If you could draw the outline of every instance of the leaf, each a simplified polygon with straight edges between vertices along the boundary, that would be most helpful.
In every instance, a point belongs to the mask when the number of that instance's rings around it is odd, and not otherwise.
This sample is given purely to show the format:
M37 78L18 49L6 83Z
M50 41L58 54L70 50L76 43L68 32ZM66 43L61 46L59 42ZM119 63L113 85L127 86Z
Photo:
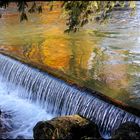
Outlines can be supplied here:
M53 9L53 4L51 5L49 10L52 11Z
M115 4L112 0L111 5L112 9L115 5Z
M98 5L97 1L94 1L93 4L96 8L97 9L98 9Z
M130 3L130 8L134 9L136 6L135 1L130 1L129 5Z
M33 13L36 12L37 7L36 9L36 3L34 2L32 6L28 11L29 13Z
M42 13L42 6L38 6L38 10L37 8L38 12L38 13Z
M20 21L21 23L24 19L25 20L27 21L28 19L26 13L22 12L20 16Z
M125 2L123 0L120 4L123 9L125 5Z

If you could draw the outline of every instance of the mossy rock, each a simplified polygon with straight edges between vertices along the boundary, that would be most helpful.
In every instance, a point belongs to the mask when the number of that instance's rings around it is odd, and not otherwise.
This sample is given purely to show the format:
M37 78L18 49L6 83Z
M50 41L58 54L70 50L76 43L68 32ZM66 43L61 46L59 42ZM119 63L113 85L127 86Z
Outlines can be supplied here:
M37 123L33 130L33 133L34 139L84 139L84 137L87 138L97 139L101 138L100 134L99 133L98 128L96 124L78 115L72 115L70 116L58 117L51 120L50 121L40 122Z

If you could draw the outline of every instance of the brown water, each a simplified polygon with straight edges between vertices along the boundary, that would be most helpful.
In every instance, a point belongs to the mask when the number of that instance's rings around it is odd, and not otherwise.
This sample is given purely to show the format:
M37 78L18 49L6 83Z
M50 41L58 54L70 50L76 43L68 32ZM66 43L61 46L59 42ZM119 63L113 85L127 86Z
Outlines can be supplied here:
M0 12L4 13L2 18L0 20L0 50L6 53L25 61L26 62L50 72L51 73L63 78L68 81L74 83L99 91L106 95L136 108L140 108L140 39L140 6L138 1L137 7L138 7L134 15L130 17L130 11L115 11L113 17L108 23L100 25L95 23L86 25L83 29L76 33L72 33L68 34L64 33L65 28L66 30L65 22L61 9L57 5L55 10L49 12L43 2L43 6L44 10L42 14L36 14L28 15L28 22L19 23L19 14L13 4L6 10L0 8Z

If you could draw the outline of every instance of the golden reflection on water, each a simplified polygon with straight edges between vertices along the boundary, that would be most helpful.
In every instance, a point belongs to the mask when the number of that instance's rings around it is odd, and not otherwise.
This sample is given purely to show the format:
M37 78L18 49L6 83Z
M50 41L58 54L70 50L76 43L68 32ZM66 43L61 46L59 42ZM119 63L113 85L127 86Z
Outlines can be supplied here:
M130 78L127 73L129 66L126 64L107 64L106 62L110 61L112 58L112 56L108 55L105 50L99 47L103 39L103 37L90 36L87 31L83 30L80 32L73 34L74 33L66 34L63 32L66 27L64 24L64 19L60 17L62 11L58 8L57 10L53 11L45 11L39 15L29 15L30 17L28 22L20 23L17 20L16 13L3 16L3 18L0 22L1 27L0 32L0 50L9 54L13 56L16 56L26 61L27 62L43 69L47 71L47 66L55 70L52 73L56 70L63 72L58 74L62 77L65 75L67 79L76 83L87 86L88 88L95 89L109 96L127 103L129 102L129 94L127 90L130 85ZM114 58L120 61L124 61L124 58L120 56L115 58L115 55ZM46 9L45 5L43 9ZM123 52L119 52L120 54Z
M60 69L68 69L69 59L70 61L70 56L71 52L69 46L68 47L68 42L64 37L63 39L63 35L59 34L59 30L56 28L54 28L50 31L55 35L59 35L59 37L57 38L48 38L48 32L47 32L45 36L45 33L43 35L45 39L45 37L46 35L46 40L44 39L44 42L40 44L40 45L37 50L34 50L35 46L32 46L31 52L33 49L34 51L34 52L29 54L28 54L31 59L34 57L34 53L35 52L36 52L40 53L40 55L36 55L35 59L40 60L40 62L44 65L46 65L53 68ZM53 36L52 33L51 36Z

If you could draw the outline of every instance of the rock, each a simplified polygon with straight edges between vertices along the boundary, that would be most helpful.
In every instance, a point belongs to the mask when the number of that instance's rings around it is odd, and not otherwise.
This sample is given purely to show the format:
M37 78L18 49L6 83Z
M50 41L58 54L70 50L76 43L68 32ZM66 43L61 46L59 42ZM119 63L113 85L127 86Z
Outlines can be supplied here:
M133 122L127 122L121 125L120 126L114 133L112 136L112 139L121 139L119 140L127 139L132 140L136 139L140 139L140 129L139 125Z
M1 111L0 114L1 112L0 117L0 139L7 139L8 137L7 133L11 131L12 129L12 127L11 127L9 122L8 122L11 116L11 115L7 113L9 112L5 112Z
M84 137L88 138L97 139L101 138L100 134L99 133L97 125L92 122L89 121L82 117L78 115L72 115L70 116L58 117L48 121L43 122L43 121L37 123L33 130L33 135L34 139L83 139Z
M1 122L2 115L2 111L0 109L0 130L2 126L2 120Z

